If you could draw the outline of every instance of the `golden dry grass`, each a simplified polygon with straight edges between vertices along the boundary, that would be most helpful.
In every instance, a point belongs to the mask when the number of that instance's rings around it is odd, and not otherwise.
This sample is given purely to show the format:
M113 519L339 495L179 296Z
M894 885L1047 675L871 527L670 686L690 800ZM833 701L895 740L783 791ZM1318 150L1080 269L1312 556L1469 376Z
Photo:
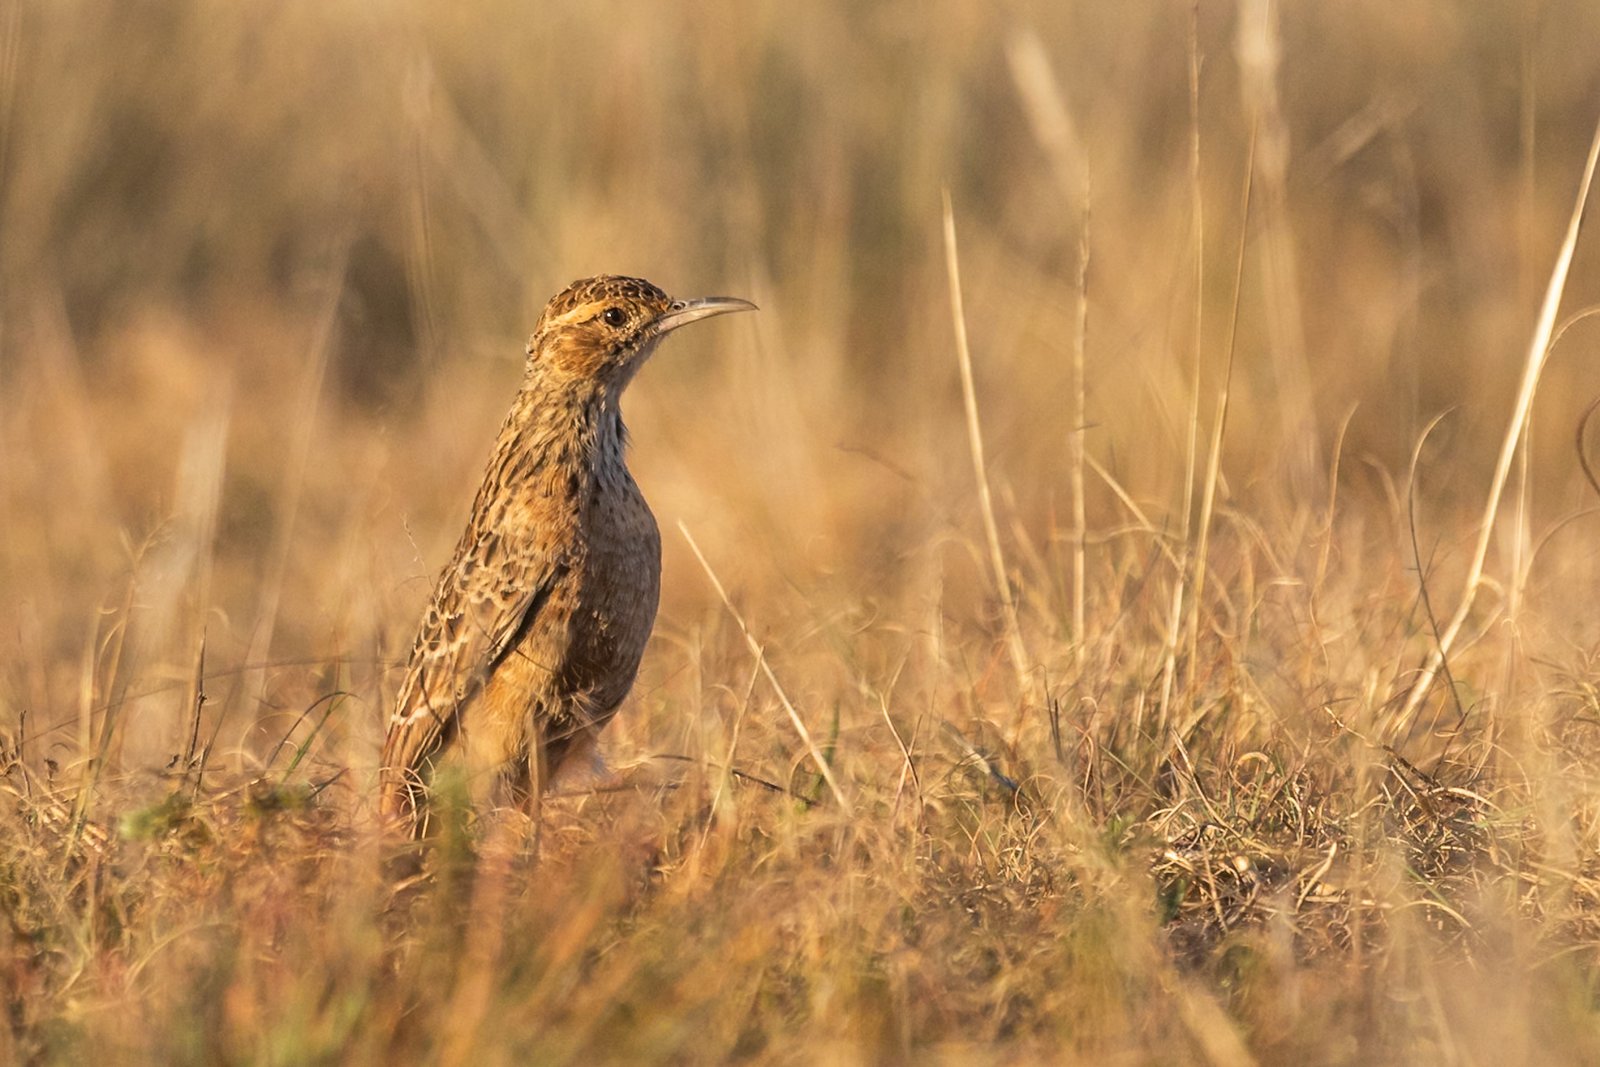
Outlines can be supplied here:
M1600 11L1576 3L1201 4L907 4L219 5L0 0L0 1035L3 1062L1593 1062L1600 1057L1600 641L1594 507L1572 441L1598 380L1584 359L1599 280L1592 240L1579 238L1532 417L1490 521L1482 581L1468 583L1502 446L1594 129ZM370 809L381 723L419 607L459 528L539 305L567 280L603 270L642 274L679 294L736 293L764 309L674 343L632 389L633 466L666 532L664 606L638 688L607 737L627 787L553 798L510 853L445 796L440 837L419 857L375 836ZM1439 678L1410 712L1406 697L1469 597Z

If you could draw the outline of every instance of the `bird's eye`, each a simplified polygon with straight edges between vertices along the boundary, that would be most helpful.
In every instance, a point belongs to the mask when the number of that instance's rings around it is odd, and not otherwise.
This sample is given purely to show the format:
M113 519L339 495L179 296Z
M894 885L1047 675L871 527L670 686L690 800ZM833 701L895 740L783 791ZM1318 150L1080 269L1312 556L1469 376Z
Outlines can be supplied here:
M608 325L614 327L621 327L625 325L627 321L627 316L623 309L614 306L606 309L603 313L602 317L604 322Z

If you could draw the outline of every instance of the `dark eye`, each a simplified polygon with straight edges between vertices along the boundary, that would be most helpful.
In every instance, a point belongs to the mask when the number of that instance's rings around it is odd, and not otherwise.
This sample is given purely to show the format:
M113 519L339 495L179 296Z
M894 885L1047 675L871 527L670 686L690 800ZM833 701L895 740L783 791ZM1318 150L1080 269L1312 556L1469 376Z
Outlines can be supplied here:
M627 316L624 310L619 307L612 306L606 309L603 313L602 317L604 322L608 325L614 327L621 327L625 325L627 321Z

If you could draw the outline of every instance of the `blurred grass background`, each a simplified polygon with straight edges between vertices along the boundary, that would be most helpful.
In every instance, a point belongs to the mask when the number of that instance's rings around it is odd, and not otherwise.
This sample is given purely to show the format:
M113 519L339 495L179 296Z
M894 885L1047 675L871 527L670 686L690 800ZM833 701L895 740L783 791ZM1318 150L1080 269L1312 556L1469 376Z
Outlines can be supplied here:
M1555 349L1495 556L1496 589L1452 678L1467 715L1436 694L1423 729L1385 719L1429 645L1405 501L1439 616L1449 613L1600 100L1600 7L1557 2L1139 3L257 4L0 0L0 720L22 813L0 894L12 916L11 1048L37 1058L105 1048L197 1060L544 1055L680 1058L852 1056L1234 1058L1336 1061L1415 1054L1460 1063L1493 1035L1504 1057L1595 1051L1594 898L1595 553L1573 432L1600 384L1583 355L1600 327L1577 320ZM611 730L619 758L686 752L698 771L662 799L580 802L532 873L468 879L512 915L493 953L453 927L448 863L411 935L387 925L398 909L359 830L397 660L459 528L543 301L574 277L638 273L678 295L744 295L763 310L671 343L629 394L634 467L665 532L663 610L635 699ZM676 525L689 526L860 799L855 822L744 795L707 768L725 761L795 785L806 760ZM951 193L990 478L1034 674L1012 677L973 488L940 232L942 190ZM1234 353L1212 569L1175 696L1163 690L1172 589L1188 581L1183 501L1196 365L1204 435ZM1091 183L1083 449L1109 476L1087 478L1088 630L1071 632L1071 387L1082 213L1073 171ZM274 807L160 808L201 749L217 781L277 780L303 744L302 779L338 784L271 826ZM133 859L82 860L29 804L84 808ZM1028 57L1045 59L1072 129L1067 157L1041 134ZM1600 286L1593 244L1580 243L1565 307L1582 309ZM1449 907L1448 931L1399 918L1419 898ZM175 935L173 909L199 895L213 924ZM495 992L475 991L454 961L482 950ZM998 778L1040 782L1024 815ZM1406 470L1426 424L1441 412L1414 485ZM542 945L526 973L503 961L517 944ZM154 1012L106 1024L106 1005ZM1257 890L1228 897L1251 863Z

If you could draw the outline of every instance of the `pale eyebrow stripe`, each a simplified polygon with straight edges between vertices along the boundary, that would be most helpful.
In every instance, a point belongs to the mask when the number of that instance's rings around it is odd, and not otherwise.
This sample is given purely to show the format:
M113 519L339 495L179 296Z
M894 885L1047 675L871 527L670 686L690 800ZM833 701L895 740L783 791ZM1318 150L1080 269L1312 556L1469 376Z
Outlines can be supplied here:
M595 302L587 302L576 306L570 310L558 316L550 322L552 326L591 318L598 313L601 303Z

